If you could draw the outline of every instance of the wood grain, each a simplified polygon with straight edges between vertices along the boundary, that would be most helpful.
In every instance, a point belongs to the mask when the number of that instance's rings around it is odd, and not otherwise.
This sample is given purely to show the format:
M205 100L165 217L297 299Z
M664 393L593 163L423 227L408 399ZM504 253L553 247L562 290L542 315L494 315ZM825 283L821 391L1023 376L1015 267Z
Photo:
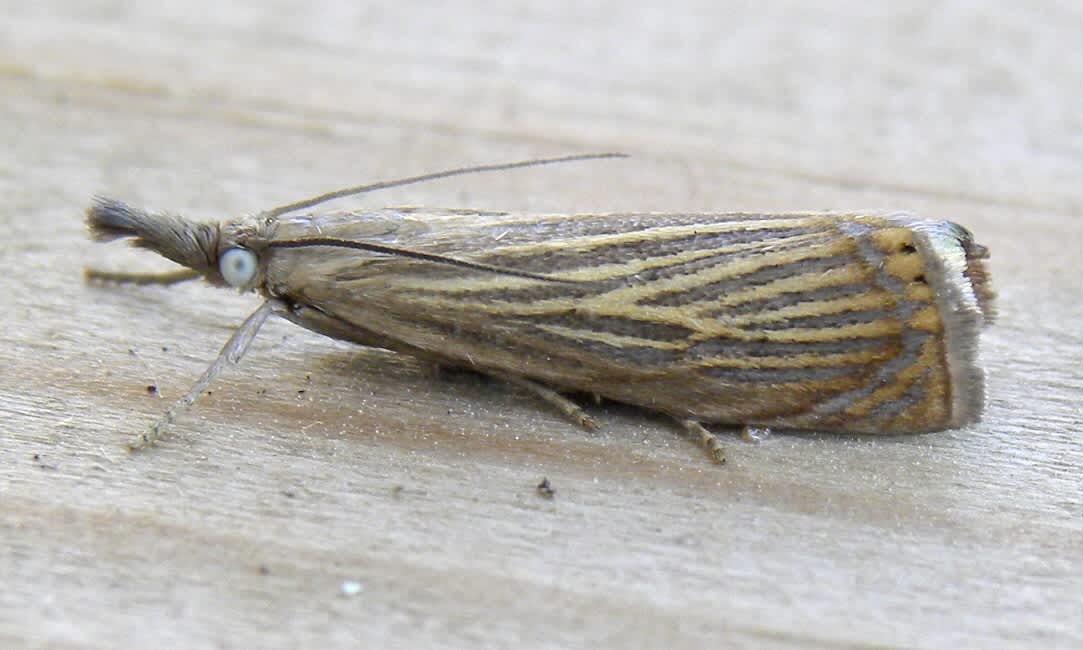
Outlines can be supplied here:
M1072 3L934 3L677 2L661 8L608 2L399 4L387 7L296 3L7 3L0 27L0 189L4 198L0 402L4 451L0 477L0 643L5 647L673 647L1068 647L1083 644L1083 446L1083 224L1083 63L1077 34L1083 15ZM756 446L728 440L729 465L717 469L663 420L612 404L589 407L604 426L596 435L579 431L519 390L466 375L439 376L408 358L333 342L281 322L269 323L240 369L223 378L158 448L129 457L121 445L186 389L257 301L197 285L165 288L84 286L82 267L167 269L139 251L87 242L79 215L94 192L209 219L253 211L335 187L473 163L615 148L633 154L631 160L459 179L365 197L365 203L562 211L900 208L967 224L990 249L1001 314L982 342L990 393L984 423L950 433L885 438L777 435ZM552 501L536 494L542 476L556 489ZM344 581L359 581L361 593L342 595Z

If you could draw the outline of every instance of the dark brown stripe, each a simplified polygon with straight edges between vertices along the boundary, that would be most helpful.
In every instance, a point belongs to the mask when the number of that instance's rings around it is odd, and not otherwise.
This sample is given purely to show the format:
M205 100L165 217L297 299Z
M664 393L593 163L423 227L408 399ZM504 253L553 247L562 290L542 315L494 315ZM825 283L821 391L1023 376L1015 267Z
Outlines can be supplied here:
M866 364L857 364L851 363L837 366L828 366L773 368L734 368L716 367L704 368L700 372L714 379L735 383L788 383L829 380L849 376L860 376L870 372L870 366Z
M698 342L688 348L687 357L694 359L702 359L715 357L732 358L755 357L788 357L800 354L837 354L873 350L895 345L898 337L894 335L862 338L848 338L825 341L802 342L798 341L751 341L720 337Z
M671 365L682 360L684 353L680 350L624 344L617 346L594 340L573 338L536 329L527 335L552 341L566 350L574 350L577 354L583 352L592 353L604 359L607 365L611 364L642 368Z
M773 311L803 303L846 298L867 293L873 285L865 282L858 282L783 293L767 298L749 300L735 305L725 306L716 311L706 314L706 316L715 317L730 315L740 315Z
M750 323L745 328L753 331L764 330L774 331L792 329L822 329L869 323L881 320L894 319L895 316L893 312L881 309L866 309L818 315L813 315L790 318L774 321Z
M496 266L506 266L526 271L550 273L582 268L591 268L607 264L620 264L630 260L663 257L690 251L714 249L755 242L764 242L813 233L809 228L777 228L769 226L762 226L753 229L715 233L698 233L676 236L670 236L647 229L641 231L642 238L633 242L624 239L628 233L615 233L614 238L622 240L607 244L604 238L591 243L591 248L584 250L566 249L537 251L527 250L504 253L498 252L478 258L485 263ZM575 247L575 240L564 235L560 241L566 241L569 247Z
M531 315L525 318L501 319L498 314L493 317L504 323L529 326L534 325L553 325L593 333L600 332L617 335L664 342L683 341L693 334L694 330L678 324L653 321L613 315L596 315L574 311L567 311L559 313Z
M745 274L719 281L696 285L692 288L657 292L652 296L636 301L639 305L678 306L699 302L769 283L778 280L808 273L821 273L846 266L854 261L853 256L844 254L818 257L775 265L766 266Z
M709 268L724 266L743 259L765 255L764 248L747 248L747 249L712 255L698 259L675 263L635 272L628 280L639 284L643 284L685 275L692 275ZM810 248L828 243L831 237L830 233L824 233L820 236L802 239L797 241L785 242L778 242L770 246L770 254L776 254L786 251Z
M584 352L595 354L610 364L645 367L673 364L683 359L683 351L676 349L664 349L646 345L641 346L624 344L617 346L599 341L577 338L545 330L532 325L529 321L508 323L510 328L493 327L500 321L496 319L482 323L445 322L437 318L415 316L410 319L409 328L415 331L429 331L459 342L472 342L478 345L514 352L519 357L551 360L554 366L562 365L574 368L598 365L584 358Z
M898 397L887 400L882 400L869 408L865 416L869 420L886 419L897 415L922 399L925 393L925 382L929 373L929 368L916 376Z

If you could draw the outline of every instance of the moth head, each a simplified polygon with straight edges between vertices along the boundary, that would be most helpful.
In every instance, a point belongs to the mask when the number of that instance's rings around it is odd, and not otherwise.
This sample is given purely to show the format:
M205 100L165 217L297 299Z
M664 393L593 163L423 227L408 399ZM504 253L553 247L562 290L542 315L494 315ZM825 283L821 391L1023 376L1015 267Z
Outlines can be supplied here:
M113 199L97 197L86 211L86 221L91 238L97 241L108 241L130 237L132 245L154 251L166 258L198 273L213 284L247 290L257 287L262 276L259 260L259 239L248 224L240 223L223 224L195 222L176 215L149 212Z

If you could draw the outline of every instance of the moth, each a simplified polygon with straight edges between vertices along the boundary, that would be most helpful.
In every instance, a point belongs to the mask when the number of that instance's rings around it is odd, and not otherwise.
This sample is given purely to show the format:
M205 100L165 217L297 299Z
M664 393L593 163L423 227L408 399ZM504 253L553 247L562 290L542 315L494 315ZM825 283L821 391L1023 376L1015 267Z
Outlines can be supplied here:
M876 434L931 432L978 422L983 408L983 373L976 361L979 330L995 316L985 249L959 224L893 212L525 214L477 210L404 207L337 211L316 208L331 199L455 175L621 155L590 154L457 169L343 189L221 223L197 223L179 216L142 210L113 199L95 198L85 215L91 237L102 242L124 237L185 267L183 271L151 276L88 271L88 278L107 281L169 283L192 278L262 295L266 301L243 323L198 382L131 446L148 445L203 392L224 367L237 363L271 313L329 337L407 354L448 366L472 369L529 389L586 429L597 425L566 393L587 393L670 415L703 444L715 461L725 461L721 443L702 424Z

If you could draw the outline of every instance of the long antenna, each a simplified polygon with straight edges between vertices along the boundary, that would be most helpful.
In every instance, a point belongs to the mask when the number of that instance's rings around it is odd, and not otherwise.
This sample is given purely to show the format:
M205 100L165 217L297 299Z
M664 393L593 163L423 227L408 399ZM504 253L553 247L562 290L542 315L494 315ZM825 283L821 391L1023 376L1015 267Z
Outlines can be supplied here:
M275 217L289 212L314 206L321 203L344 197L373 191L412 184L454 176L485 172L506 170L560 163L609 158L626 158L628 154L616 153L591 153L544 159L535 159L509 163L490 164L459 168L400 179L350 187L318 195L296 202L276 207L262 213L262 217Z

